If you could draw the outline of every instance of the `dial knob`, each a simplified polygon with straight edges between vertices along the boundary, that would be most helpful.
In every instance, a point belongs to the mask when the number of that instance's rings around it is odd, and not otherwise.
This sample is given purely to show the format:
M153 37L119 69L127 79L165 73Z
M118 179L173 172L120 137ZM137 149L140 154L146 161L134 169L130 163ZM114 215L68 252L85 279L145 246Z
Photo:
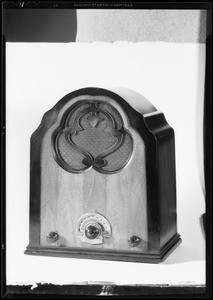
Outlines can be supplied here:
M99 224L95 223L91 224L90 224L86 226L85 230L85 234L88 239L94 239L98 237L101 233L101 228Z
M141 242L142 241L140 237L136 236L131 236L128 240L128 242L131 247L135 247L139 245Z
M48 237L46 237L48 242L52 243L56 242L59 238L59 234L55 232L51 232L46 236Z

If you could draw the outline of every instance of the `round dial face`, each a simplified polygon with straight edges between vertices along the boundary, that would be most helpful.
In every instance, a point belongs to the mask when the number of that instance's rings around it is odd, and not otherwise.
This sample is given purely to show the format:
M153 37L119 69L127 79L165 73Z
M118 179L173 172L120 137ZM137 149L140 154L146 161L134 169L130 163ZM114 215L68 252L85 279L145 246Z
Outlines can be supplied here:
M83 243L84 242L90 244L99 244L103 243L105 239L110 237L111 235L111 226L108 220L102 215L94 211L91 212L83 215L82 215L78 222L77 229L77 233L80 237Z

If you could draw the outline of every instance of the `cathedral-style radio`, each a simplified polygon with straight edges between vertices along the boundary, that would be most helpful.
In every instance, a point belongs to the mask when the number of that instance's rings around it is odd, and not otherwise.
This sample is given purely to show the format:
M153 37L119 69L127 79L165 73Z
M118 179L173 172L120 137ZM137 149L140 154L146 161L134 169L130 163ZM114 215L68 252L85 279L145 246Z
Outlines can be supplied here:
M31 138L30 171L30 241L24 254L97 259L158 263L165 259L181 242L180 236L177 232L176 203L175 156L174 131L167 123L163 114L141 95L129 89L121 89L83 88L70 93L63 98L50 110L45 114L38 129L34 132Z

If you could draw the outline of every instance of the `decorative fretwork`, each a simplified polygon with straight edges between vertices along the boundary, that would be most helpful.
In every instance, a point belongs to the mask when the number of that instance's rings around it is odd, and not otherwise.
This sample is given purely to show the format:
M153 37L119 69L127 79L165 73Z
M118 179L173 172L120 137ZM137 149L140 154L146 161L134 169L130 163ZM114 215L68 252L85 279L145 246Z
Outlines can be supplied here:
M132 152L133 146L132 138L128 131L124 128L121 116L117 110L111 105L105 102L93 101L88 101L80 101L69 109L68 113L65 113L66 117L62 119L61 126L57 129L53 135L53 139L55 158L59 165L67 171L77 173L84 171L92 167L94 169L99 172L106 173L113 173L119 171L126 165L130 158Z

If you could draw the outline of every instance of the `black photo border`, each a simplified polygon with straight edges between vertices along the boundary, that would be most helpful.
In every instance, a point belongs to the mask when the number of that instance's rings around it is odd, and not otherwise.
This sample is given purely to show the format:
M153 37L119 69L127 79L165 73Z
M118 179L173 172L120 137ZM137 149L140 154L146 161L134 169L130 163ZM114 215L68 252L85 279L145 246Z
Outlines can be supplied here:
M6 285L6 162L6 137L5 139L6 132L5 128L6 124L6 94L5 90L6 82L6 67L5 63L6 55L5 49L7 38L2 31L1 48L2 46L1 91L1 189L1 275L1 298L26 297L69 297L73 296L82 297L87 297L100 295L123 297L127 297L131 296L136 297L173 297L177 298L181 297L194 298L212 298L212 29L212 2L193 1L181 2L136 2L130 1L126 2L92 1L72 1L50 2L42 1L34 2L30 1L26 2L8 1L4 1L2 5L2 11L9 9L35 9L39 8L60 9L108 9L182 9L202 9L207 10L207 26L206 49L206 65L205 84L204 107L204 168L206 195L206 212L202 217L202 221L204 229L206 241L206 286L201 285L193 286L149 285L127 285L93 284L66 285L40 284L32 290L32 285L21 286L15 285Z

